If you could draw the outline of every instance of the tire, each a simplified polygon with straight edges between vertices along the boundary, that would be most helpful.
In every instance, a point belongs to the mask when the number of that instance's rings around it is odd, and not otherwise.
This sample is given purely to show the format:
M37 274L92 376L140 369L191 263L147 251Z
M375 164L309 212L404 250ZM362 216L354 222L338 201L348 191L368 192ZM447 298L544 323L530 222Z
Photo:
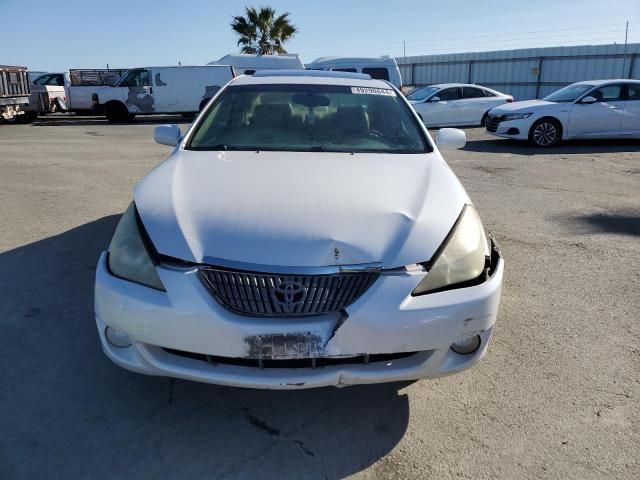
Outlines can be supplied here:
M130 113L127 116L127 121L132 121L136 118L136 114Z
M108 121L114 123L121 123L126 121L129 117L129 113L126 107L122 103L116 102L105 105L105 115Z
M22 123L27 124L31 123L36 120L38 116L38 112L33 111L29 111L22 115L20 115L19 122Z
M561 141L562 135L562 128L560 124L557 120L549 118L543 118L536 121L532 126L529 132L529 142L534 146L542 148L547 148L555 146Z
M489 111L485 112L481 120L480 126L484 128L486 128L486 121L488 117L488 112Z

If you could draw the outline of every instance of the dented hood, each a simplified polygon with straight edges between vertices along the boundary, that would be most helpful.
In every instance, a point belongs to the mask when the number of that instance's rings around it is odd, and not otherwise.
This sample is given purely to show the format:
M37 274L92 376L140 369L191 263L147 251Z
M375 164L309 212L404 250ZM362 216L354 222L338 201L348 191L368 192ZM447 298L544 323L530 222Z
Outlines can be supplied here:
M445 238L468 198L458 180L437 152L418 155L276 152L213 152L176 150L173 155L142 180L135 190L134 197L141 219L157 251L162 254L192 262L214 264L219 260L272 266L322 266L381 262L385 269L428 260Z

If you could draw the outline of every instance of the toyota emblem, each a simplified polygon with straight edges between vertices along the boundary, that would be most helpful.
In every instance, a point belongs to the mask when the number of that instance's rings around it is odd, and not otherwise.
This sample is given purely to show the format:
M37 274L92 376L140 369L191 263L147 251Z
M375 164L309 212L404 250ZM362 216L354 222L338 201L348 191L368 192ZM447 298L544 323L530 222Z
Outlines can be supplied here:
M307 296L307 288L303 285L297 282L285 280L274 284L271 290L271 295L274 302L280 306L285 313L291 313L299 304L303 303Z

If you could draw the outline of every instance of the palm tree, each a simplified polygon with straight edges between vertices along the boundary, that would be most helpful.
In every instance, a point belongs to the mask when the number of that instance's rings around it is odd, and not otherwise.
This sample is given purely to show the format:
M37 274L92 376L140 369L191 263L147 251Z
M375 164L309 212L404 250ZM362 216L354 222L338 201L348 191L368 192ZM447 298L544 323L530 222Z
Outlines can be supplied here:
M282 45L296 33L296 27L289 22L289 12L276 16L275 10L269 7L263 7L258 11L253 7L245 7L246 17L242 16L234 16L231 25L232 29L241 36L237 43L241 48L241 53L258 54L263 54L286 53Z

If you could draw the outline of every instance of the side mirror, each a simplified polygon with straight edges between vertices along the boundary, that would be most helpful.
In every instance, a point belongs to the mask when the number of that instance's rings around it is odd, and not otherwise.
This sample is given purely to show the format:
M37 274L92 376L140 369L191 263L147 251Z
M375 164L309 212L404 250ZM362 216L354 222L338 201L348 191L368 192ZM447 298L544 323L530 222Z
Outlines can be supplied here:
M585 104L593 104L597 102L597 99L591 96L585 96L580 102L580 103Z
M436 138L436 144L439 150L449 150L460 149L464 147L466 143L466 136L465 132L459 129L451 128L443 128L438 131Z
M433 97L428 101L433 102L438 102L442 100L439 97L435 96Z
M175 147L181 139L181 132L179 127L174 124L169 125L162 125L155 128L154 133L154 140L159 144Z

